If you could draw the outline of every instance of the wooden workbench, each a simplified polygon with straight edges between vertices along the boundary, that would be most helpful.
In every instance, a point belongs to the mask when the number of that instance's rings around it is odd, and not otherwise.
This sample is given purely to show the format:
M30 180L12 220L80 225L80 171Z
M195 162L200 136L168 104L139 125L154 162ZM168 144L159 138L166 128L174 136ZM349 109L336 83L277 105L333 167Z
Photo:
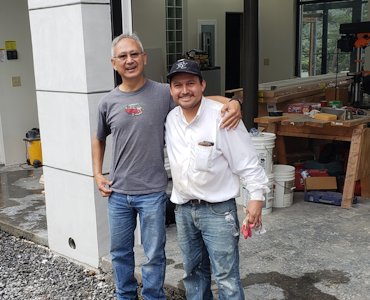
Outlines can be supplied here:
M260 83L258 86L258 116L267 115L269 111L277 110L287 112L290 104L298 103L302 102L307 103L317 103L323 100L331 101L332 100L340 100L345 104L348 100L348 85L352 82L352 78L346 74L323 74L321 75L311 76L303 78L297 78L264 83ZM243 99L243 88L235 88L237 89L226 90L225 94Z
M255 122L261 127L265 128L265 131L271 132L276 134L276 152L278 164L287 164L286 153L286 147L284 139L285 136L297 137L314 139L331 140L346 141L350 142L350 147L342 199L341 207L346 208L350 208L353 200L355 183L356 180L361 180L361 196L366 197L370 197L370 161L369 157L370 149L370 128L368 128L368 122L370 122L370 116L360 116L351 120L345 120L329 121L317 120L305 115L299 114L285 114L280 117L261 117L255 118Z

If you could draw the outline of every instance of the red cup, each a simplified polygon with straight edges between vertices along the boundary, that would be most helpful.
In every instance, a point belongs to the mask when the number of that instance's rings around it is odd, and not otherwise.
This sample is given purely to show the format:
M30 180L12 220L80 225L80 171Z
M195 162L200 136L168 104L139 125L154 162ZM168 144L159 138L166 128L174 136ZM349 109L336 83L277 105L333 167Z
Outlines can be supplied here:
M321 108L322 107L327 107L328 106L328 102L326 101L320 101Z

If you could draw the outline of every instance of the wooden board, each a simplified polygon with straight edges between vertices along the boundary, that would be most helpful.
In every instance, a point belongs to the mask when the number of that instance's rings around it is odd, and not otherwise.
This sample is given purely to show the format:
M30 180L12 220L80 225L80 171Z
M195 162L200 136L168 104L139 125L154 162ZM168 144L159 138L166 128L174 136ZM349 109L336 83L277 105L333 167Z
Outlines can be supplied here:
M261 124L267 124L281 122L282 125L308 126L315 127L335 126L342 127L351 127L356 126L370 122L370 116L358 116L351 120L343 120L329 121L313 119L307 115L299 114L284 113L284 115L280 117L276 117L264 116L255 118L254 122Z
M261 124L267 124L280 122L283 125L287 125L304 126L304 125L316 127L324 127L322 126L327 125L331 126L330 121L318 120L312 118L306 115L300 114L291 114L287 113L280 117L272 117L268 116L258 117L254 119L254 122Z
M254 118L254 122L257 123L267 124L279 122L288 118L288 116L279 116L273 117L267 116L264 116L260 117Z
M346 208L351 208L352 201L354 194L355 181L357 178L357 172L359 168L360 159L361 145L361 140L364 129L354 129L353 134L351 139L351 143L350 150L348 158L346 174L345 178L345 182L343 190L343 195L342 200L341 207Z
M295 115L295 116L287 118L287 119L282 121L281 124L284 125L304 126L319 127L330 126L331 124L331 122L330 121L320 120L314 119L306 115Z
M290 99L296 98L303 97L319 93L324 93L324 88L316 85L315 86L303 87L297 87L289 89L290 90L263 91L262 95L264 96L258 100L263 103L268 103L272 102L277 103L283 102Z
M355 179L367 178L370 174L370 161L369 157L370 145L370 128L365 128L363 132L363 135L361 141L360 165L361 166L358 171L357 178ZM363 184L361 181L361 185Z
M286 101L286 100L290 99L295 96L298 97L306 96L321 93L325 94L326 90L328 86L333 84L333 80L319 80L321 81L302 83L281 88L273 86L271 86L272 90L260 90L259 93L262 101L267 102L271 101L273 99L278 102ZM337 87L347 88L351 80L343 80L338 83Z
M331 124L333 126L340 126L349 127L356 126L361 124L365 124L369 122L370 122L370 116L358 116L351 120L342 120L332 121Z

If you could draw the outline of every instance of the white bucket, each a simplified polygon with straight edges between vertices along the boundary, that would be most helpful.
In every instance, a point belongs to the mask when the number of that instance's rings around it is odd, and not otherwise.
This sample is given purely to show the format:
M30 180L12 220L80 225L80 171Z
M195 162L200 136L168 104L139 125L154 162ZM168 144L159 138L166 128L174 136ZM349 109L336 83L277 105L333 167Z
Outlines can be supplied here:
M270 173L272 174L267 175L268 179L269 179L268 184L267 184L270 190L270 192L264 194L265 199L263 208L262 209L262 215L264 215L268 214L272 212L272 208L274 196L274 174ZM243 205L246 205L247 201L250 200L250 196L248 191L243 187L242 188L241 196Z
M294 185L295 175L295 167L288 165L274 165L273 170L275 177L275 183L274 196L273 207L279 208L292 206L293 201L293 191L295 187Z
M268 180L268 186L270 190L270 192L269 193L265 193L265 201L264 206L262 209L262 215L270 214L272 211L273 202L274 198L274 175L272 172L271 174L267 174Z
M260 165L263 167L267 175L271 174L272 172L272 167L273 163L272 160L273 148L275 147L275 143L276 135L273 133L262 132L257 136L251 136L252 141L257 152L258 157Z

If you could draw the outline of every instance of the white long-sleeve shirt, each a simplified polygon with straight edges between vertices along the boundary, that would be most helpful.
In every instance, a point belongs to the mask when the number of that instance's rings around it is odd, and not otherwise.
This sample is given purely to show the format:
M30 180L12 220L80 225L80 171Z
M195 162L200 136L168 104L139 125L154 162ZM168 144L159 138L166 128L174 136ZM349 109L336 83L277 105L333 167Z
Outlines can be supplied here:
M259 164L257 154L251 139L244 125L241 121L236 129L228 130L220 128L221 120L220 112L222 104L203 97L196 116L190 123L187 122L180 107L176 107L168 114L166 124L166 144L173 182L171 201L180 205L191 199L200 199L210 202L221 202L239 196L240 182L249 191L251 200L264 200L264 192L268 191L268 179L263 168ZM203 142L211 146L203 146Z

